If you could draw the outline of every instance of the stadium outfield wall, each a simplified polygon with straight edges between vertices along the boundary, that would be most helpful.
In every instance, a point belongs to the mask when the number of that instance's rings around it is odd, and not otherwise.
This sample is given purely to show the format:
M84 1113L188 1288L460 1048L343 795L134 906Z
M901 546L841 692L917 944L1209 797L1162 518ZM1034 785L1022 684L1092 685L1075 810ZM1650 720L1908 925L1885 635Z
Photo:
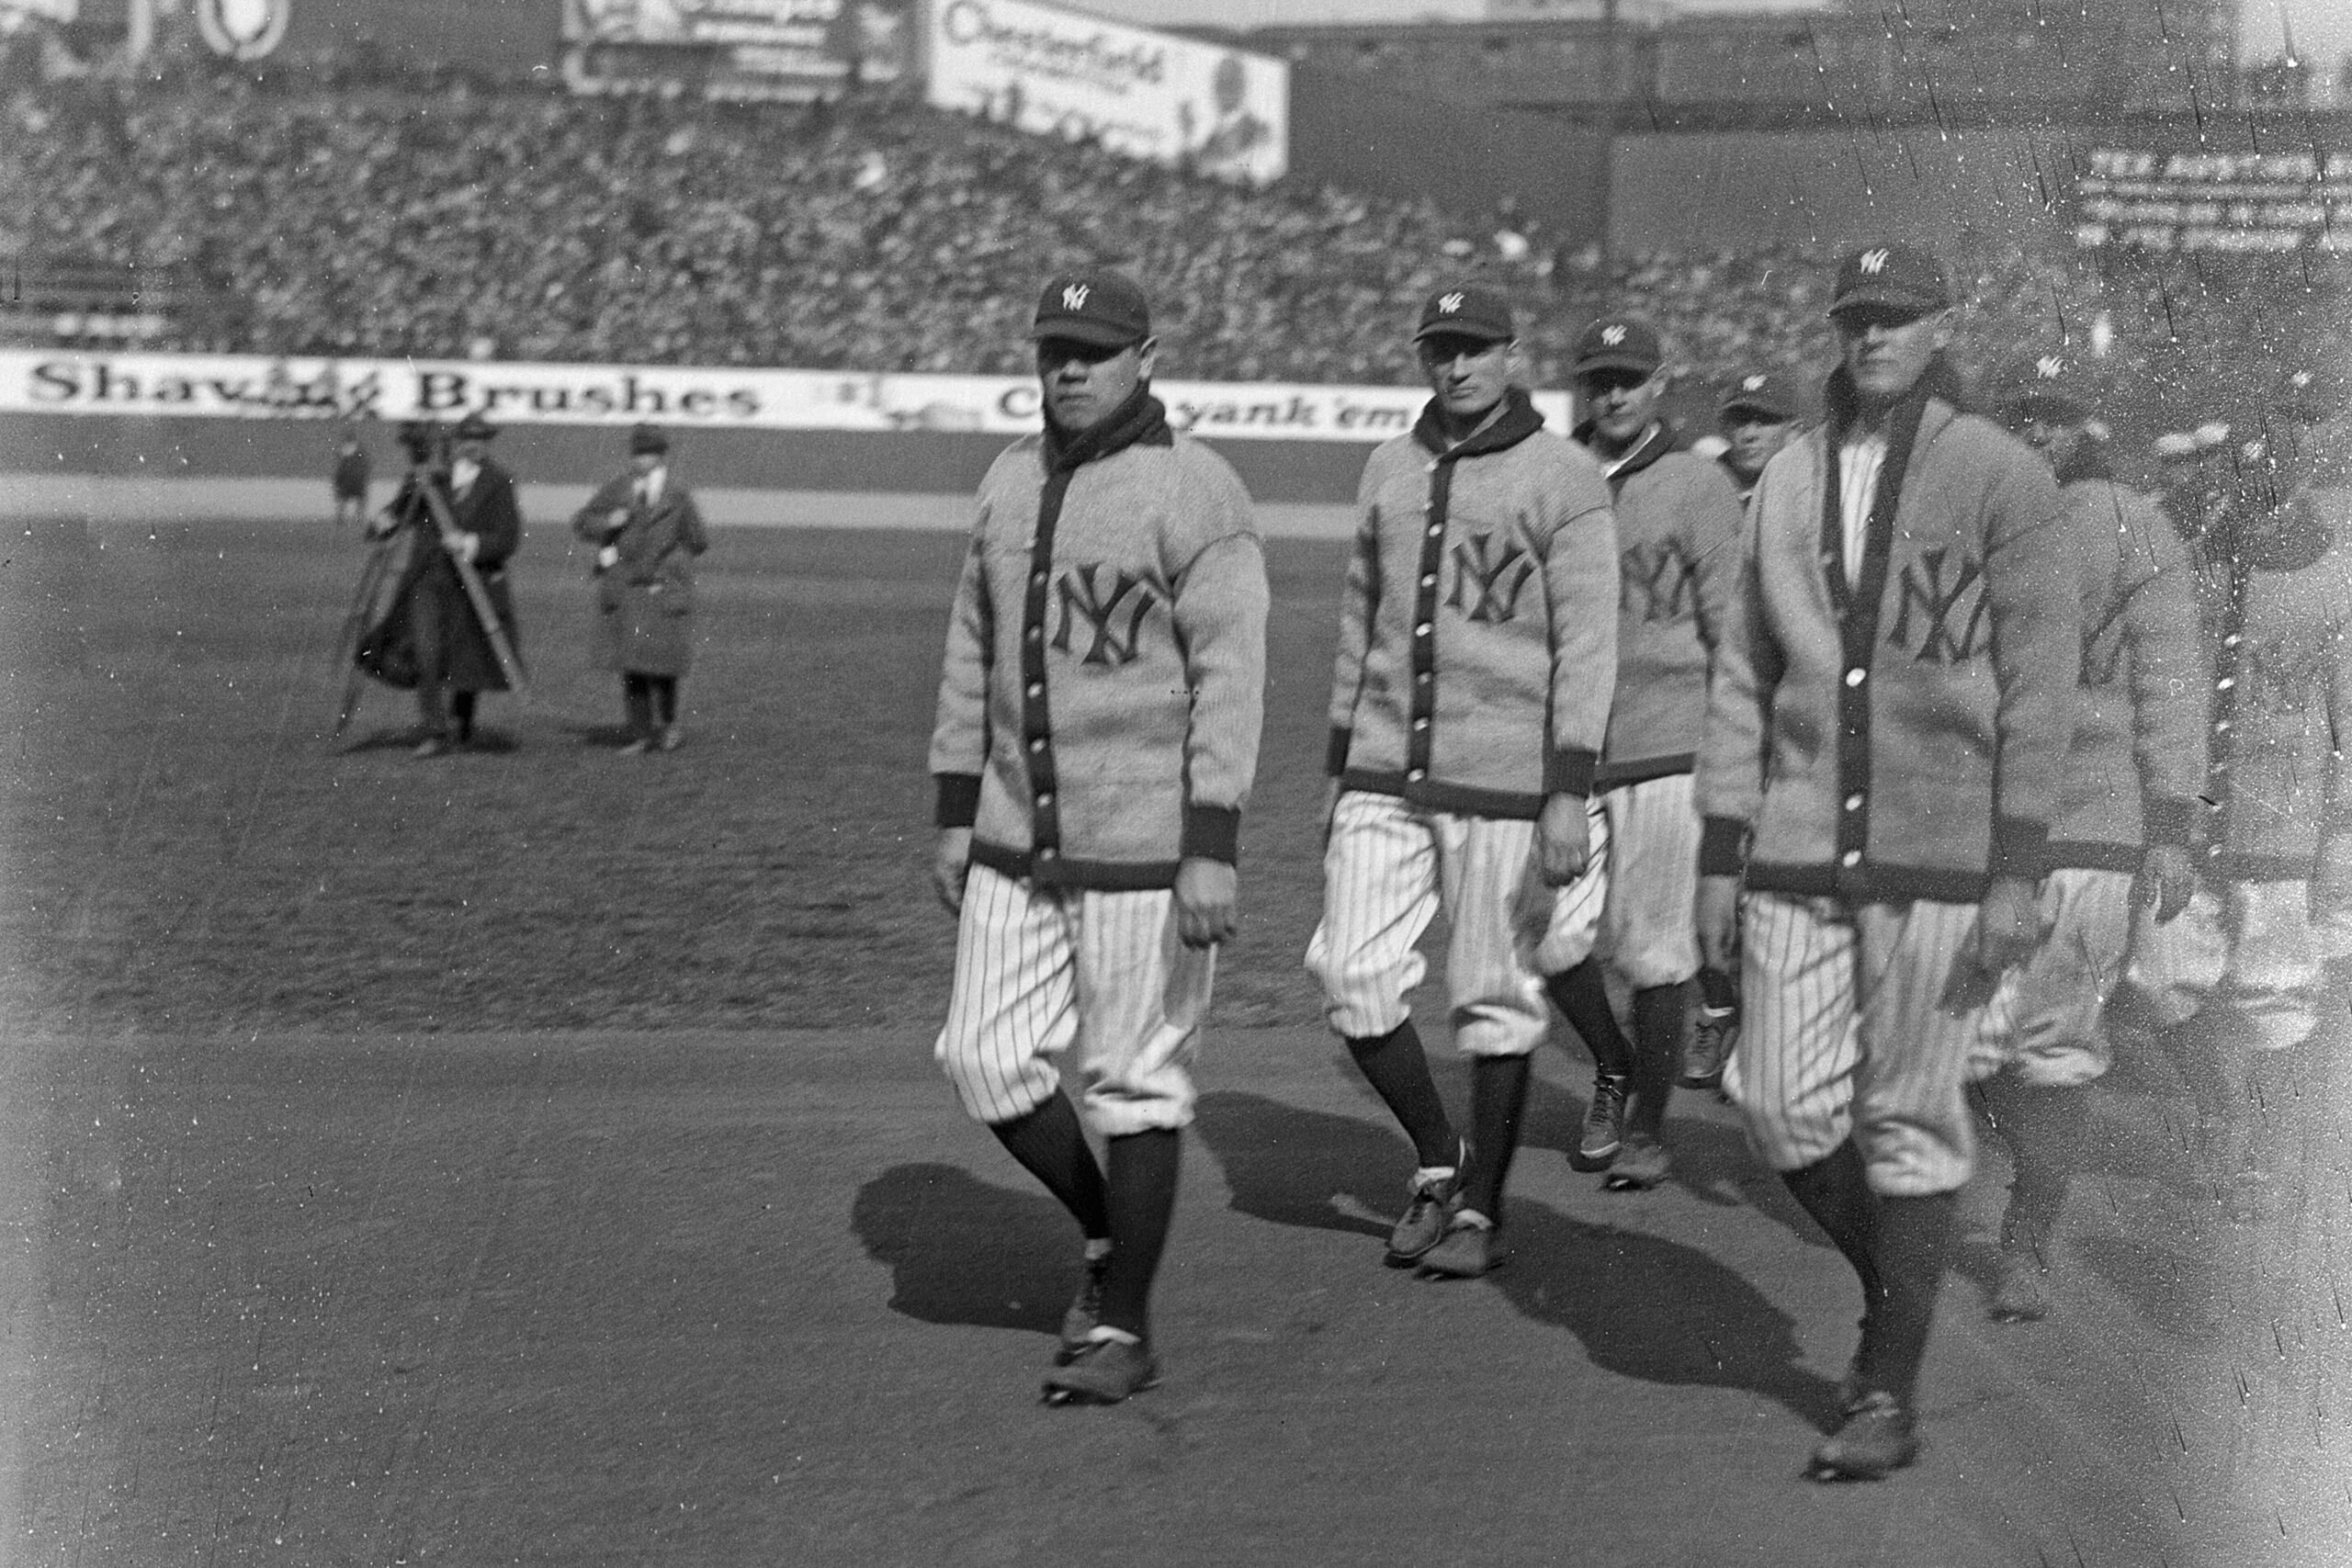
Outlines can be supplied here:
M321 509L338 429L346 420L362 431L380 479L401 465L391 426L415 417L452 421L477 412L502 426L501 459L560 500L618 469L631 423L656 421L673 435L679 468L702 490L731 498L718 510L721 521L758 521L783 511L806 521L922 525L948 524L1006 441L1036 426L1035 378L750 369L0 350L0 515L126 506L144 516L189 513L234 515L240 505L303 516ZM1351 502L1369 445L1410 428L1425 389L1167 382L1155 385L1175 423L1227 457L1259 502L1293 510L1304 531L1328 532L1330 509ZM1570 417L1566 394L1537 395L1559 427Z

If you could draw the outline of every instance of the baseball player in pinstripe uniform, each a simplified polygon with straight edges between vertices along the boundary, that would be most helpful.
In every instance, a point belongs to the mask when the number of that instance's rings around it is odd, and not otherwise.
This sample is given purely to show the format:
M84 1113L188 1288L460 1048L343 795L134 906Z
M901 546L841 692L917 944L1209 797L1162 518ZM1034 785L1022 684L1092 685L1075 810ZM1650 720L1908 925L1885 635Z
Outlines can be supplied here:
M2296 387L2266 412L2261 432L2234 451L2239 483L2203 542L2212 564L2213 770L2205 793L2218 807L2207 880L2178 921L2137 932L2123 991L2148 1011L2188 1067L2204 1115L2199 1159L2221 1182L2233 1218L2259 1219L2276 1175L2261 1159L2260 1107L2290 1100L2301 1048L2318 1028L2327 993L2325 964L2352 948L2352 771L2339 739L2352 722L2352 468L2341 426L2332 433L2297 405L2312 393Z
M1514 323L1506 299L1465 285L1436 291L1422 309L1415 341L1434 394L1411 433L1385 442L1369 458L1358 491L1359 525L1342 605L1327 763L1331 779L1323 916L1307 952L1332 1026L1412 1141L1419 1161L1387 1258L1440 1278L1479 1276L1500 1258L1495 1239L1532 1054L1549 1023L1532 953L1563 900L1588 933L1598 916L1601 878L1589 868L1606 828L1589 795L1615 671L1617 564L1608 491L1596 462L1544 424L1525 392L1512 385ZM1415 945L1442 906L1452 925L1445 973L1456 1045L1473 1060L1472 1126L1465 1151L1435 1089L1405 999L1426 971Z
M1989 1123L2010 1148L2013 1174L2000 1231L2001 1267L1990 1313L2000 1321L2039 1320L2048 1311L2046 1275L2068 1182L2082 1156L2089 1121L2086 1086L2105 1073L2112 1056L2104 1010L2121 972L2137 907L2154 902L2145 918L2170 923L2187 905L2197 881L2192 840L2206 767L2206 694L2193 572L2185 545L2151 499L2117 484L2075 358L2056 348L2014 361L1995 378L1990 400L1999 420L2053 468L2080 561L2082 659L2073 743L2050 849L2051 873L2042 889L2041 942L2029 963L2005 976L1984 1016L1981 1093Z
M1662 1136L1668 1101L1682 1066L1693 979L1700 974L1692 907L1699 831L1690 778L1705 710L1708 664L1740 538L1741 510L1719 467L1688 451L1657 409L1665 383L1664 346L1656 327L1638 316L1619 312L1601 315L1580 335L1571 370L1588 417L1574 434L1601 462L1611 491L1621 564L1616 689L1596 782L1610 829L1605 892L1596 941L1547 942L1537 958L1549 992L1595 1057L1597 1077L1571 1163L1579 1170L1605 1170L1609 1188L1644 1190L1665 1179L1670 1162ZM1710 999L1719 1024L1735 992L1729 976L1714 975ZM1633 1041L1620 1030L1620 1015L1631 1016Z
M938 785L936 883L960 924L953 998L935 1052L966 1107L1073 1213L1085 1237L1087 1280L1065 1319L1049 1401L1114 1403L1157 1381L1146 1308L1176 1198L1181 1131L1193 1116L1192 1066L1210 997L1214 948L1235 931L1238 827L1254 774L1261 718L1267 579L1248 494L1223 459L1170 429L1148 386L1155 349L1143 292L1120 274L1092 270L1052 279L1041 293L1034 330L1046 424L1004 450L987 474L949 627L930 762ZM1069 1056L1086 1122L1107 1142L1107 1174L1097 1163L1056 1063Z
M1865 1292L1860 1345L1846 1382L1844 1424L1815 1451L1810 1474L1822 1479L1878 1478L1917 1457L1914 1400L1949 1244L1955 1193L1972 1174L1974 1147L1964 1078L1996 976L2033 952L2046 845L2068 746L2078 656L2076 562L2049 467L1994 424L1963 412L1948 362L1952 299L1937 259L1905 244L1872 244L1845 256L1830 300L1842 362L1826 387L1827 422L1769 462L1749 509L1740 571L1717 645L1697 781L1703 822L1698 929L1710 962L1742 961L1743 1035L1725 1078L1758 1148L1852 1266Z

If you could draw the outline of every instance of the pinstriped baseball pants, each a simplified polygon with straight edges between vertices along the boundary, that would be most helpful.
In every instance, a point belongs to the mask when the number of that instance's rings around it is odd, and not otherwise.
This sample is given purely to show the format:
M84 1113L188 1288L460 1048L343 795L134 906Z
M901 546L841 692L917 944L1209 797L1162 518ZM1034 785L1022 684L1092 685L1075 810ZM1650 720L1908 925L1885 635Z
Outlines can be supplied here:
M1796 1170L1827 1157L1850 1134L1864 1159L1871 1189L1889 1197L1924 1196L1957 1190L1971 1175L1975 1147L1963 1086L1991 984L1974 966L1972 946L1979 912L1975 905L1927 901L1852 905L1838 899L1750 892L1743 913L1743 1034L1724 1080L1760 1156L1778 1171Z
M981 864L970 867L959 924L956 974L948 1016L933 1051L969 1114L988 1125L1009 1122L1037 1109L1060 1085L1057 1061L1075 1045L1079 1106L1091 1128L1107 1137L1189 1125L1196 1096L1190 1071L1211 997L1215 952L1181 943L1170 890L1125 892L1039 888Z
M2103 1016L2108 1000L2120 982L2133 921L2132 873L2073 867L2052 870L2044 882L2039 910L2042 932L2041 942L2026 964L2003 975L1985 1010L1970 1076L1980 1078L2007 1068L2019 1083L2032 1088L2076 1088L2106 1074L2113 1056Z
M1396 1029L1410 1016L1407 998L1428 973L1417 944L1442 907L1452 927L1445 962L1449 1010L1458 1050L1472 1056L1525 1055L1538 1047L1549 1030L1549 1010L1533 962L1562 897L1577 897L1589 910L1586 951L1600 910L1606 820L1596 805L1588 810L1595 865L1566 890L1547 888L1535 869L1533 821L1456 815L1372 792L1347 791L1338 798L1326 860L1324 914L1309 944L1306 964L1323 986L1329 1025L1345 1039L1378 1036Z

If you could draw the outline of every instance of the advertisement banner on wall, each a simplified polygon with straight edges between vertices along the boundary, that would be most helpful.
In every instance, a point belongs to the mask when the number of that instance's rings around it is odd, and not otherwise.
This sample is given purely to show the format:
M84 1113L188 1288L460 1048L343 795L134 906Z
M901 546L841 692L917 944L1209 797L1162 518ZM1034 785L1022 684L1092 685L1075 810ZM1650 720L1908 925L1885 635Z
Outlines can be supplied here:
M2287 254L2303 251L2352 253L2352 152L2310 147L2267 152L2111 147L2092 150L2075 183L2073 212L2076 243L2081 248L2170 254Z
M1039 427L1039 389L1035 378L379 359L286 359L263 356L0 351L0 415L405 421L422 418L453 421L475 412L497 423L625 426L644 420L679 430L908 431L1016 435ZM1409 430L1429 395L1425 389L1163 380L1153 384L1175 427L1204 437L1295 441L1374 442ZM1570 410L1566 393L1537 393L1536 404L1557 429L1567 429Z
M836 96L856 87L892 84L912 73L912 0L564 0L560 28L562 73L573 90L585 93L688 91L716 100L809 101Z
M933 0L927 34L927 97L935 106L1001 121L1037 134L1092 141L1123 154L1254 185L1282 177L1288 159L1289 71L1283 61L1138 28L1028 0Z
M73 23L77 19L80 7L79 0L0 0L0 35L6 35L35 22L62 26Z

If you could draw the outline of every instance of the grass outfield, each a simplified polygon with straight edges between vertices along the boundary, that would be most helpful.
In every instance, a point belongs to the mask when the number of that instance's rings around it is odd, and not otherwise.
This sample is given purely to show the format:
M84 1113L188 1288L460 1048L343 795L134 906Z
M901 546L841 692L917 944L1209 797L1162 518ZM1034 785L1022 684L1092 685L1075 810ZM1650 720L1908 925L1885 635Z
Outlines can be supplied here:
M0 559L0 1563L1366 1563L2343 1568L2352 1519L2346 1473L2348 1063L2339 1030L2276 1127L2304 1179L2267 1227L2230 1226L2184 1173L2169 1086L2127 1066L2101 1093L2095 1167L2078 1186L2056 1316L2024 1329L1983 1321L1997 1167L1973 1190L1927 1388L1928 1458L1888 1486L1822 1492L1793 1479L1849 1348L1853 1283L1711 1100L1678 1101L1675 1181L1628 1198L1566 1171L1583 1067L1545 1052L1511 1200L1510 1266L1478 1286L1420 1286L1374 1261L1408 1154L1323 1033L1300 958L1318 899L1315 820L1340 546L1279 540L1265 762L1244 843L1245 935L1227 953L1158 1324L1169 1384L1115 1412L1043 1412L1033 1392L1073 1269L1066 1222L955 1109L926 1053L944 1002L953 930L930 897L924 742L958 539L933 534L722 530L706 567L705 662L686 688L687 748L667 758L615 756L617 682L584 669L585 569L552 529L533 534L515 574L533 701L489 700L490 749L430 763L408 757L406 694L372 691L344 749L326 741L341 676L325 666L360 554L324 525L15 524Z

